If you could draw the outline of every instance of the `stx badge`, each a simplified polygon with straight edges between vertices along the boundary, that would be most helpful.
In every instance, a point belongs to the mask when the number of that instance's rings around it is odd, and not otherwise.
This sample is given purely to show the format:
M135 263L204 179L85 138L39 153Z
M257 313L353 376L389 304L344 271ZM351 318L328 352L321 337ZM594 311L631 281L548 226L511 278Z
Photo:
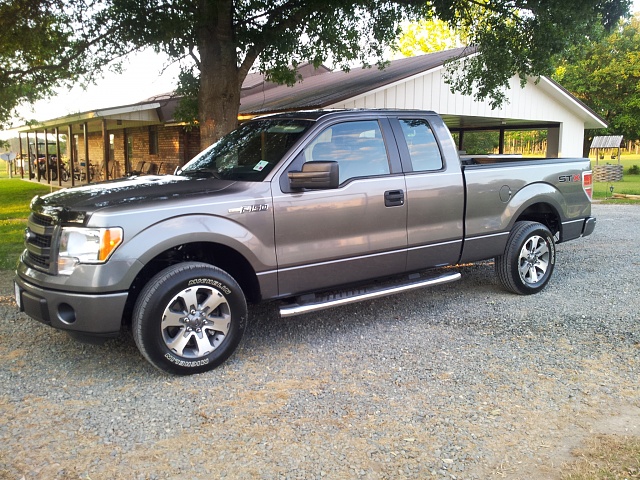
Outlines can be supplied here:
M573 174L575 175L562 175L558 177L560 183L568 182L580 182L582 177L578 174Z

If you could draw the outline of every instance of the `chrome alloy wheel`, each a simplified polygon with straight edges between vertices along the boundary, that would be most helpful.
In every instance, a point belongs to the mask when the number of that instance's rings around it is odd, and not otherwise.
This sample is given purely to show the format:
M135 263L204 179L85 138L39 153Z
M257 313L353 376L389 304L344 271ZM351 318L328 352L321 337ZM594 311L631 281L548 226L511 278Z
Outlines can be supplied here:
M527 240L520 251L518 268L521 280L527 284L534 285L542 281L546 274L549 267L550 253L549 246L543 237L534 235Z
M209 354L220 345L229 331L231 319L231 311L228 301L222 292L205 284L186 288L173 297L164 310L161 326L163 340L168 348L178 356L191 359L201 358Z

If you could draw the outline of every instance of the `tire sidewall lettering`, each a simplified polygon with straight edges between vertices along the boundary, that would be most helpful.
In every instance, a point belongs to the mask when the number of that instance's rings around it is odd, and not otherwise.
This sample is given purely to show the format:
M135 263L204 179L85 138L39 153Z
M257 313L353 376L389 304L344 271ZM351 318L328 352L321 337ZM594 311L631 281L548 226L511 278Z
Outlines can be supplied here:
M233 323L237 324L240 329L244 329L246 326L247 317L244 315L234 315L234 312L239 311L236 302L236 298L232 289L224 283L216 279L205 277L196 277L198 278L189 279L186 283L186 287L193 288L193 287L206 286L215 288L225 295L227 301L232 309Z
M551 253L550 260L550 264L554 265L555 264L556 254L555 242L554 242L552 237L551 237L547 234L545 234L546 240L549 247Z
M209 364L210 360L208 357L193 361L187 361L176 357L170 353L166 353L164 356L165 358L174 364L181 367L193 368L205 366L205 365Z
M203 277L204 278L196 278L188 280L187 285L189 287L204 285L211 286L218 289L226 295L231 295L232 291L228 286L215 279Z

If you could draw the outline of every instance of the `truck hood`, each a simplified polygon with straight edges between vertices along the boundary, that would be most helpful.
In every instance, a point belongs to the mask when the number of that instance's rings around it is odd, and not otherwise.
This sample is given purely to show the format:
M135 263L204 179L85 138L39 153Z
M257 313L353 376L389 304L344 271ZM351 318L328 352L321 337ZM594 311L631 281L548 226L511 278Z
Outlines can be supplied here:
M142 203L150 201L157 202L178 197L219 194L233 186L238 182L210 178L198 179L170 175L168 176L145 176L109 181L90 185L68 188L42 196L35 196L30 207L34 210L69 221L77 221L77 214L91 213L99 209L117 205Z

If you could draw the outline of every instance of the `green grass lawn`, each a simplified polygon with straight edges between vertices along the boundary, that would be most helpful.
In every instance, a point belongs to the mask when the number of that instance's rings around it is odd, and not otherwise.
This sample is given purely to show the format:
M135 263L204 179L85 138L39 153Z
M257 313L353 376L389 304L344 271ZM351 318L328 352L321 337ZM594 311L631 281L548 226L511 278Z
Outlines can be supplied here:
M29 205L32 198L37 194L42 194L50 192L50 187L29 182L19 179L8 179L5 170L0 178L0 270L13 269L20 254L23 249L24 232L29 211Z
M640 175L635 175L629 174L629 169L635 165L640 167L640 155L622 155L620 163L623 164L624 172L622 181L616 182L595 182L593 198L600 200L607 199L606 202L617 203L640 203L640 200L618 199L611 199L612 194L609 188L613 187L613 193L640 195ZM608 163L613 164L618 164L617 160L612 160L608 157L603 160L599 160L599 165L604 165ZM592 158L592 167L596 164L595 158Z

